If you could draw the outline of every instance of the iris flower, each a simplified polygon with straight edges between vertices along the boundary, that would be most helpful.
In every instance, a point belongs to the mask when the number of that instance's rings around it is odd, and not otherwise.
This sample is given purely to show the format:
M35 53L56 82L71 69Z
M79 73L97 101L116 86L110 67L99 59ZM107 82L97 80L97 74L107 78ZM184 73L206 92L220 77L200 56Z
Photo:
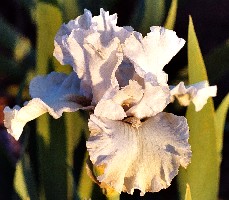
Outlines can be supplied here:
M87 10L80 16L66 24L62 25L55 38L55 44L54 55L61 64L70 64L74 71L69 75L53 72L49 75L35 77L30 84L30 92L32 99L22 107L16 106L12 109L6 107L4 111L5 115L5 125L9 133L18 140L22 132L24 125L29 121L34 119L47 112L55 118L60 118L63 112L75 112L80 109L92 111L88 124L90 132L90 136L86 144L91 161L95 167L103 167L104 172L96 177L98 182L109 186L121 193L123 191L131 194L138 188L143 196L147 192L157 192L169 186L173 178L177 175L180 165L186 168L191 160L191 148L188 142L189 136L189 128L185 117L164 112L166 106L177 98L180 103L186 106L193 102L198 112L203 107L209 96L216 96L216 86L208 86L207 82L202 82L186 87L183 82L174 87L167 84L168 76L163 70L164 66L173 58L184 45L185 41L177 36L175 32L162 27L154 26L150 28L150 32L144 37L130 27L117 27L117 14L111 15L102 9L99 16L92 17L91 12Z

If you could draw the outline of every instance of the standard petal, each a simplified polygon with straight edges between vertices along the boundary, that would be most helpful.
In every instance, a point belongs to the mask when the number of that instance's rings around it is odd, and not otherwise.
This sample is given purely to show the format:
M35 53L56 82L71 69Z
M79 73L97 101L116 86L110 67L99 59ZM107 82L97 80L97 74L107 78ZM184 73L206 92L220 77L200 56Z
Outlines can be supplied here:
M126 38L130 35L133 29L129 27L120 27L116 26L117 20L117 14L111 15L102 9L100 11L100 15L92 18L90 11L86 10L84 14L74 20L70 21L67 25L63 25L55 37L55 45L54 56L59 60L61 64L70 64L81 80L81 90L84 91L84 96L89 97L93 95L93 103L97 104L106 90L110 87L111 83L114 79L115 75L111 75L116 67L121 63L122 57L117 55L119 50L120 42L124 42Z
M177 175L179 166L187 167L190 162L191 154L190 146L188 143L188 126L185 118L176 116L168 113L160 113L155 116L150 118L144 122L142 124L138 129L125 122L109 120L105 118L98 118L94 115L91 115L89 122L89 128L91 132L87 147L89 152L90 158L94 165L104 167L104 174L96 178L101 182L109 185L119 192L124 191L133 194L134 189L139 189L143 195L147 192L157 192L160 190L169 186L173 178Z
M174 31L165 29L164 27L153 26L150 33L148 33L146 37L142 38L132 35L128 38L126 40L123 47L125 56L127 56L135 65L136 70L138 74L143 78L146 73L150 72L157 75L158 73L160 74L164 67L172 58L182 48L185 43L183 39L177 37L176 33Z
M181 82L176 86L171 86L171 91L170 91L172 99L171 100L173 101L175 96L177 98L180 104L184 106L188 106L190 104L191 100L195 106L195 110L198 111L200 111L207 102L207 99L210 97L214 97L216 96L217 88L216 86L209 86L208 82L207 81L203 81L189 86L185 86L184 83L185 82Z
M117 80L115 76L115 73L118 67L122 61L122 55L119 51L120 42L118 38L115 38L111 41L110 41L108 45L104 46L101 40L101 36L97 33L93 34L92 34L86 38L87 43L83 45L85 46L83 47L87 50L88 56L88 70L90 75L92 87L93 99L93 103L96 104L98 103L105 93L110 87L116 87L118 84Z
M157 83L157 79L156 79L152 76L153 75L149 73L147 74L146 74L144 79L145 83L144 94L140 102L134 106L130 108L127 112L127 116L134 116L138 118L139 119L150 117L155 115L160 112L164 110L164 109L170 102L170 95L168 86L162 86Z

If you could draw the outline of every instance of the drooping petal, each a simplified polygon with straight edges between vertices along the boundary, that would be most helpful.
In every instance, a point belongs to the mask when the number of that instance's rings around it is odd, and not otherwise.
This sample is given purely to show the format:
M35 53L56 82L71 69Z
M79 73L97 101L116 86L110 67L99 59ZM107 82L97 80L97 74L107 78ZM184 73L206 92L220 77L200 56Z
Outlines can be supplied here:
M163 28L164 27L153 26L150 33L148 33L146 37L142 38L132 35L128 38L126 40L124 44L124 55L128 57L135 65L136 70L138 74L143 78L146 73L150 72L157 75L158 73L160 74L164 67L172 58L182 48L185 43L183 39L177 37L176 33L174 31Z
M24 126L27 122L32 120L47 112L55 118L61 117L63 112L74 112L80 109L90 109L90 100L83 98L80 93L79 88L79 80L74 71L69 75L53 72L48 75L35 77L30 84L30 93L33 99L31 100L22 107L16 106L11 110L8 106L4 110L5 118L4 122L7 129L10 134L11 134L17 139L19 138L22 132Z
M164 110L164 109L170 102L170 95L168 86L164 86L158 85L157 80L152 76L153 75L149 73L147 74L146 74L144 79L145 83L144 94L140 102L134 106L132 107L126 112L128 116L134 116L140 119L153 116L160 112Z
M21 134L26 123L34 119L47 112L46 106L40 99L36 98L30 101L29 101L27 105L21 108L20 106L16 106L12 109L8 108L10 107L5 107L4 111L4 124L7 129L8 133L10 133L17 141L21 135Z
M89 128L91 132L87 146L92 163L97 166L104 166L104 174L96 178L101 182L109 185L119 192L124 191L133 194L134 189L139 189L143 195L147 192L157 192L169 186L173 178L177 175L179 166L181 165L185 167L189 164L191 155L190 145L188 143L188 126L185 118L166 113L160 113L155 116L148 119L137 129L127 123L120 121L114 121L104 118L98 118L94 115L91 115L89 122Z
M184 83L185 82L181 82L176 86L171 86L171 91L170 91L172 99L171 100L173 101L175 96L177 98L180 104L184 106L188 106L190 104L191 100L195 106L195 110L198 111L200 111L207 102L207 99L210 97L214 97L216 96L217 88L216 86L209 86L208 82L207 81L203 81L189 86L185 86Z
M33 79L30 84L30 94L32 98L40 98L47 106L49 114L56 118L60 118L63 112L74 112L79 109L83 109L83 107L90 108L90 100L83 97L80 92L80 85L79 87L80 82L74 71L69 75L53 72L48 75L44 76L38 76Z

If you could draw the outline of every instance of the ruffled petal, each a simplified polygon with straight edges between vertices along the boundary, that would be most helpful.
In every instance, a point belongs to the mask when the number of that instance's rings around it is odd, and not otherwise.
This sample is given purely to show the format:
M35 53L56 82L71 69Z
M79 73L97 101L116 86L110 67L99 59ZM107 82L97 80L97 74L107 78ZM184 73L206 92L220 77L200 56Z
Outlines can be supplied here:
M29 101L27 105L23 107L16 106L12 109L8 108L10 107L5 107L4 111L4 124L7 129L8 133L9 133L17 140L18 140L21 134L26 123L34 119L47 112L47 110L45 104L39 99L36 98L30 101Z
M61 117L63 112L74 112L85 107L85 109L90 108L91 100L85 98L81 95L79 87L80 83L74 71L69 75L53 72L48 75L44 76L38 76L33 79L30 84L30 94L32 98L38 98L46 104L49 114L56 118Z
M63 112L74 112L80 109L91 109L90 103L91 101L81 96L79 89L79 80L74 71L69 75L53 72L48 75L44 76L38 76L33 79L30 84L30 93L33 99L27 103L22 107L16 106L11 110L8 106L4 110L5 118L4 122L7 129L10 134L11 134L17 139L19 138L23 130L24 125L29 121L34 119L47 112L55 118L61 117Z
M120 42L118 38L114 38L110 43L105 46L103 44L101 40L101 36L97 33L93 34L92 34L86 38L86 44L84 44L84 48L87 50L88 56L88 67L92 86L93 99L93 103L96 104L98 103L105 93L110 87L116 87L118 84L117 80L115 76L115 73L119 65L121 64L122 60L122 55L119 51Z
M166 29L162 27L155 26L151 27L151 32L147 34L147 36L143 38L132 35L128 38L126 40L123 47L125 56L127 56L135 65L136 70L138 74L143 78L146 73L150 72L159 76L164 67L172 58L182 48L185 43L183 39L177 37L176 33L174 31Z
M189 135L187 122L185 118L166 113L160 113L155 116L148 119L137 129L127 123L120 121L114 121L104 118L98 118L94 115L91 115L89 122L89 129L91 132L87 145L91 161L94 165L104 167L104 173L97 177L98 181L108 184L120 193L123 191L133 194L134 189L139 189L143 195L147 192L157 192L169 186L173 178L177 175L179 166L187 167L190 162L191 154L190 146L188 143L188 139Z
M171 86L171 91L170 91L172 99L170 100L173 101L174 99L174 97L176 97L181 105L186 106L187 106L190 104L191 100L195 106L195 110L198 111L200 111L207 102L207 99L210 97L215 97L217 92L217 87L215 86L209 86L208 82L207 81L203 81L189 86L185 86L184 83L185 82L181 82L176 86Z
M55 37L55 45L54 56L59 60L61 64L70 64L81 80L81 90L84 96L88 97L93 96L93 103L96 104L102 97L105 92L110 86L114 80L115 75L111 75L116 67L121 63L122 57L120 53L118 53L120 48L120 42L124 42L126 38L130 35L133 29L129 27L120 27L116 26L117 20L117 14L110 15L101 8L99 16L92 17L90 11L86 10L83 15L70 22L66 25L63 25Z
M152 76L153 75L149 73L147 74L146 74L144 79L145 83L144 94L140 102L134 106L130 108L127 112L127 116L134 116L138 118L139 119L150 117L155 115L160 112L164 110L164 109L170 102L170 94L168 86L162 86L157 83L157 79L156 79Z

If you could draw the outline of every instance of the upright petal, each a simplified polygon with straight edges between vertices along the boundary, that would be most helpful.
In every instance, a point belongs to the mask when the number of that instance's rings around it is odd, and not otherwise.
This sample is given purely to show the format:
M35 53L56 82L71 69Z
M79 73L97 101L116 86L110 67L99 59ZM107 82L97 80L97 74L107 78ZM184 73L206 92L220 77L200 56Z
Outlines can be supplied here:
M177 175L179 166L187 167L190 161L191 153L190 146L188 143L188 126L185 118L166 113L160 113L155 116L150 118L144 122L142 124L138 129L133 127L129 124L121 121L114 121L104 118L98 118L94 115L91 115L89 122L89 128L91 132L87 145L91 161L95 166L104 166L104 173L96 178L101 182L109 185L119 192L124 191L133 194L134 189L139 189L143 195L147 192L157 192L160 190L169 186L173 178Z
M93 95L93 102L96 104L101 98L105 91L102 85L107 89L112 85L108 82L114 81L111 75L119 62L122 58L118 52L119 50L120 42L124 42L126 38L130 35L133 29L129 27L120 27L116 26L117 20L117 14L110 15L101 8L99 16L92 17L90 11L86 10L83 15L70 22L66 25L63 25L55 37L55 45L54 56L59 60L61 64L70 64L81 80L81 90L84 91L84 96L89 97ZM100 81L107 79L106 83Z
M209 86L208 82L207 81L203 81L201 82L187 86L184 85L184 82L180 82L177 86L171 86L171 91L170 91L172 99L171 100L173 101L175 96L177 98L180 104L184 106L188 106L190 104L191 100L195 106L195 110L198 111L200 111L207 102L207 99L210 97L214 97L216 96L217 88L216 86Z
M143 78L146 73L150 72L156 75L162 71L164 67L172 58L182 48L185 43L183 39L177 37L176 33L172 30L168 30L164 28L156 26L151 27L151 32L147 34L147 36L143 38L132 35L128 38L126 40L124 44L124 53L135 65L137 73Z
M63 112L73 112L79 109L85 109L90 108L90 100L84 98L80 95L79 88L79 80L74 72L69 75L69 76L65 74L52 72L52 73L46 76L39 76L33 79L30 84L30 93L33 99L28 102L24 104L24 107L15 106L12 110L8 106L4 110L5 118L4 123L9 133L17 139L19 138L23 130L24 125L29 121L34 119L47 112L55 118L60 118Z
M90 75L92 92L93 94L93 103L96 104L98 103L105 93L110 87L116 87L118 84L117 80L115 76L115 73L118 68L118 67L122 61L122 55L119 51L120 46L120 42L118 38L113 38L115 39L111 40L105 47L101 39L101 35L97 33L93 34L92 34L86 38L86 44L85 42L84 47L87 51L88 55L88 71Z

